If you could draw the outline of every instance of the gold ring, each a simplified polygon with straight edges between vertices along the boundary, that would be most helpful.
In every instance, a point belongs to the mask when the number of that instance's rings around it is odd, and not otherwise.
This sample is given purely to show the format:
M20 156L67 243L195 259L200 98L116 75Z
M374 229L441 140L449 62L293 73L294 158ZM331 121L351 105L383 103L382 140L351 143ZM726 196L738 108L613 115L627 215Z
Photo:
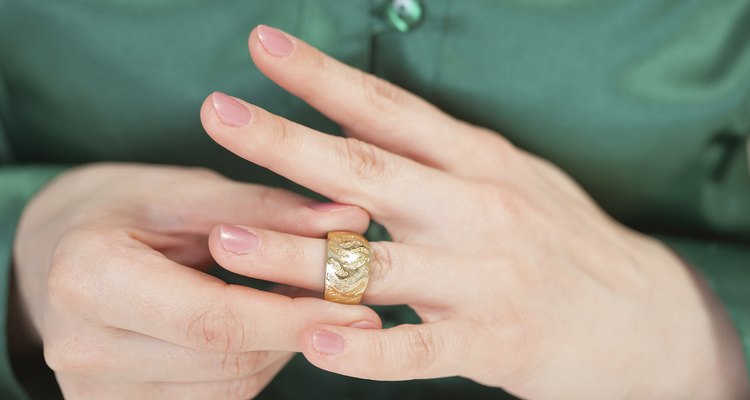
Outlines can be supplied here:
M333 231L328 233L327 240L327 259L325 273L325 282L324 299L343 304L359 304L366 289L369 277L370 257L370 250L369 243L361 234L345 231Z

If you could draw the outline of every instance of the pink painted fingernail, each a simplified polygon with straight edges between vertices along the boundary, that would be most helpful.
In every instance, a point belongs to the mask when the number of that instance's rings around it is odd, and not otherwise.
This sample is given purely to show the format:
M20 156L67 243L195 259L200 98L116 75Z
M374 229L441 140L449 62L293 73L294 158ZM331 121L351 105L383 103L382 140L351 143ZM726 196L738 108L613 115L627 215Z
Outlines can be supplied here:
M344 339L338 334L325 330L316 330L312 336L312 343L315 350L321 353L331 355L337 354L343 351L345 346Z
M262 45L266 50L269 53L274 56L281 57L285 57L291 54L294 47L292 42L288 37L278 30L265 25L258 25L258 36Z
M242 255L250 253L258 249L260 243L258 236L251 232L239 227L230 225L220 225L219 230L221 243L225 250L235 254Z
M350 210L356 206L344 204L328 202L319 202L317 203L313 203L308 205L308 207L316 211L323 212L333 212Z
M252 114L248 109L232 97L220 92L214 92L211 97L215 111L224 124L235 127L239 127L247 125L252 120Z
M359 321L349 325L349 327L357 328L362 329L379 329L379 326L375 323L371 321Z

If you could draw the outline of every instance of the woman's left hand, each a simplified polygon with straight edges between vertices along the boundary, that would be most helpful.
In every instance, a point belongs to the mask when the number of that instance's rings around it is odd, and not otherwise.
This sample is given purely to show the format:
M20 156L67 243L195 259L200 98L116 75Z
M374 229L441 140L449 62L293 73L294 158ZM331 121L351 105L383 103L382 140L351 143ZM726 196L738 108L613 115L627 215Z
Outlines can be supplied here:
M250 34L249 46L254 62L264 74L344 127L350 138L325 135L218 92L208 97L200 113L205 128L214 140L245 159L268 168L339 203L357 204L370 212L390 233L394 242L373 242L369 285L363 300L370 304L410 304L424 323L383 329L362 329L333 326L312 326L300 340L300 349L311 363L323 369L350 376L380 380L400 380L460 375L529 398L673 398L728 399L748 394L740 341L720 304L695 274L662 243L629 229L607 216L572 179L553 165L513 146L498 134L452 118L421 99L389 83L333 60L296 38L262 25ZM323 290L326 241L247 227L243 228L260 238L260 247L250 254L233 254L222 247L218 230L213 231L210 245L213 256L222 266L237 273L319 291Z

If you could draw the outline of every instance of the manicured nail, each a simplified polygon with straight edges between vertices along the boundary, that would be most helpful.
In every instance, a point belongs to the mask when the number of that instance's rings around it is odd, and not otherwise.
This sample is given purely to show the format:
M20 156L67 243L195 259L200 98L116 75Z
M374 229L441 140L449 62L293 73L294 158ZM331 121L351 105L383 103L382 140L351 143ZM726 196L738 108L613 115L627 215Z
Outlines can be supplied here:
M323 212L333 212L350 210L354 208L354 206L345 204L326 202L319 202L313 203L308 205L308 207L316 211Z
M258 25L258 36L261 43L268 53L274 56L281 57L285 57L291 54L293 50L293 43L288 37L278 30L264 25Z
M250 253L258 249L259 245L259 239L257 235L242 228L230 225L221 225L219 228L221 243L225 250L235 254L241 255Z
M378 329L379 327L377 324L371 321L359 321L349 325L349 327L357 328L362 329Z
M220 92L214 92L212 95L212 102L217 114L223 123L235 127L245 126L251 121L252 117L251 112L244 106L232 97Z
M323 330L316 330L312 336L312 343L315 350L321 353L330 355L337 354L344 350L345 344L344 339L339 335L329 331Z

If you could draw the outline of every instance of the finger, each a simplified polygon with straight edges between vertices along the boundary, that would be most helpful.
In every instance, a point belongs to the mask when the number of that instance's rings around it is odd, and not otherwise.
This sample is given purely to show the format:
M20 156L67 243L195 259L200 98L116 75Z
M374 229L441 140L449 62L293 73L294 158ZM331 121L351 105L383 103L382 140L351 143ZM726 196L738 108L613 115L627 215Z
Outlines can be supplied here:
M366 230L369 223L369 215L359 207L347 204L321 203L286 190L259 185L235 182L211 176L200 184L200 191L193 186L179 185L166 187L170 200L143 212L143 220L140 225L159 233L192 233L205 235L217 224L229 221L239 221L256 226L308 236L320 236L331 230L340 229L343 224L358 232ZM174 198L180 199L180 203L175 207Z
M209 237L209 247L214 258L221 266L235 273L256 278L290 285L322 293L324 289L327 241L323 239L309 238L242 226L223 225L216 228ZM448 292L453 282L460 278L457 274L466 270L450 263L449 258L433 250L390 242L371 242L369 279L363 300L366 304L416 304L438 306L454 304L461 294L457 293L453 296L442 296L435 293ZM431 284L425 285L427 279Z
M206 236L215 225L227 221L241 221L257 223L261 227L313 237L323 237L328 231L343 229L363 233L369 225L369 216L365 210L353 205L317 202L286 190L258 185L234 182L224 179L217 179L211 174L198 191L192 186L180 186L169 188L170 199L156 206L150 212L134 213L144 219L134 224L142 228L130 230L133 236L161 253L174 262L201 270L206 270L214 264L206 245ZM180 198L179 206L174 208L174 198ZM159 210L162 205L170 209Z
M193 399L197 400L212 399L247 400L256 398L288 362L291 356L287 356L284 360L281 360L252 376L245 378L223 381L187 383L163 383L153 385L144 398L169 399Z
M498 152L504 152L509 145L508 141L492 132L469 125L446 114L417 96L382 79L342 63L326 55L299 39L270 27L261 25L251 32L249 40L250 53L257 67L268 77L293 94L299 97L344 127L345 131L351 135L395 153L444 170L474 176L482 173L488 165L498 165ZM485 167L481 170L475 167L481 165ZM278 50L283 45L284 53Z
M105 370L109 378L124 381L188 382L237 379L251 376L282 359L286 359L290 352L274 351L255 351L231 353L203 352L177 345L130 331L108 328L103 334L82 336L74 343L65 343L66 349L59 349L52 345L47 345L45 349L45 357L48 364L54 371L83 376L94 376ZM59 355L65 353L64 358Z
M140 232L133 235L146 243L155 250L161 253L167 258L179 264L204 271L214 266L215 262L211 256L206 246L206 236L203 234L181 234L177 233L171 234L159 234L147 231Z
M65 399L109 399L113 400L122 399L194 399L198 400L209 399L245 400L257 396L279 372L292 356L288 356L284 359L278 360L256 374L248 377L223 381L167 383L159 382L139 382L112 380L99 380L86 376L56 374Z
M191 215L184 218L185 223L191 223L191 227L184 227L189 233L170 231L183 229L172 227L163 232L163 227L152 226L153 230L143 229L131 229L132 236L145 243L174 262L201 270L206 270L215 264L206 245L206 237L211 228L217 224L228 221L257 221L262 227L313 237L320 237L333 230L349 230L354 232L363 233L369 225L369 216L366 211L356 206L333 203L318 203L279 189L256 188L262 192L248 198L262 198L261 202L268 203L268 206L247 202L246 207L226 206L219 205L222 215L213 215L209 212L204 213L198 210L211 209L216 206L196 206ZM247 212L248 208L253 209L252 213Z
M69 255L76 260L65 275L51 276L50 292L51 300L63 313L72 310L77 314L101 324L140 333L201 351L236 352L259 350L279 350L296 351L297 337L301 331L312 323L326 321L331 324L347 325L364 319L380 325L380 321L375 311L363 306L347 306L318 299L302 298L295 299L242 286L231 285L201 272L173 263L141 243L114 240L95 246L91 243L85 252ZM107 233L99 233L97 240L103 240Z
M353 377L377 380L405 380L444 377L458 375L466 375L465 365L487 365L487 349L477 344L484 343L480 332L467 322L455 320L444 320L426 324L406 324L387 329L366 329L335 327L313 327L304 333L302 343L303 352L308 361L320 368L332 372Z
M267 168L329 198L341 203L358 205L369 211L379 222L400 221L406 219L413 221L433 221L445 212L433 199L444 197L454 190L447 185L456 182L448 175L355 139L346 139L321 133L267 112L240 100L215 92L205 101L201 110L201 119L204 127L210 136L220 144L243 158ZM247 119L238 119L241 113Z

